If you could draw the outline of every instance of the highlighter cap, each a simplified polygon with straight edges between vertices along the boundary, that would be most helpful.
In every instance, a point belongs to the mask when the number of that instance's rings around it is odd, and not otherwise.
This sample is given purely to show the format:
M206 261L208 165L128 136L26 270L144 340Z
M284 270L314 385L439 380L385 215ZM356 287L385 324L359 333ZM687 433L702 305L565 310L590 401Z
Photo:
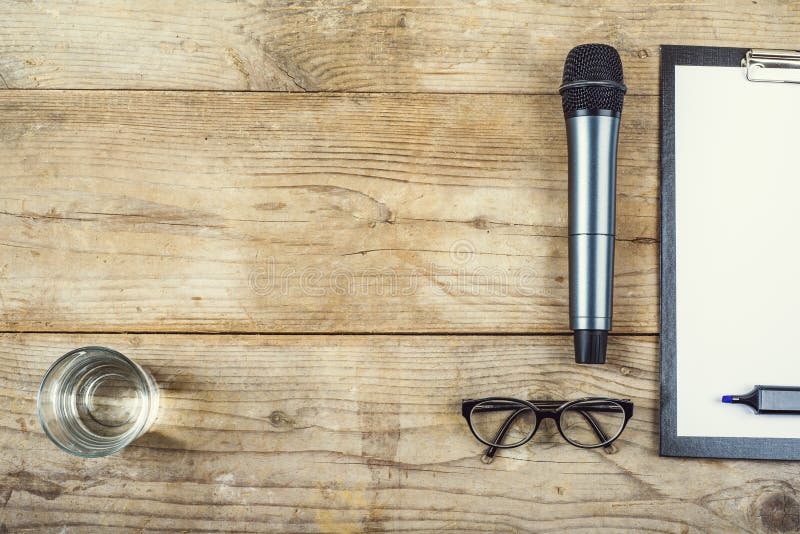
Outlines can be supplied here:
M608 331L604 330L574 330L574 337L575 362L579 364L604 364L606 359L606 354L608 335Z

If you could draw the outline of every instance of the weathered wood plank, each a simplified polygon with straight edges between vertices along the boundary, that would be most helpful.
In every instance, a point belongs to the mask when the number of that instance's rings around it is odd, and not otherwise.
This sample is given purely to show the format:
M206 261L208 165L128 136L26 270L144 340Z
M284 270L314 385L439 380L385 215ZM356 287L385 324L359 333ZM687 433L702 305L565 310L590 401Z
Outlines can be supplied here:
M450 332L563 332L567 330L566 141L558 97L510 95L316 95L186 92L0 91L0 248L0 318L3 330L31 331ZM657 219L658 103L656 97L633 97L626 103L619 156L618 235L614 329L620 332L657 333Z
M800 527L797 515L798 463L666 459L657 457L658 393L657 337L613 337L607 366L572 366L570 337L462 336L304 336L60 335L22 334L0 336L0 390L5 408L0 415L0 497L0 522L8 531L70 527L83 531L189 530L214 531L347 532L384 530L425 532L554 531L594 530L679 532L792 531ZM88 344L101 344L117 348L149 368L161 386L161 415L151 432L117 456L84 461L59 452L47 441L34 418L37 383L52 360L69 349ZM460 398L493 394L562 398L596 394L633 398L636 414L613 452L578 450L563 442L554 428L546 424L530 445L502 453L491 466L480 462L481 450L459 413Z
M25 2L9 0L0 2L0 86L15 88L100 88L316 91L491 92L555 93L566 52L581 42L607 42L619 47L632 94L657 94L658 46L665 43L796 48L800 31L800 3L777 0L716 0L711 2L618 0L560 2L456 1L353 1L345 0L274 2L200 0L189 4L141 0L134 5L118 0Z

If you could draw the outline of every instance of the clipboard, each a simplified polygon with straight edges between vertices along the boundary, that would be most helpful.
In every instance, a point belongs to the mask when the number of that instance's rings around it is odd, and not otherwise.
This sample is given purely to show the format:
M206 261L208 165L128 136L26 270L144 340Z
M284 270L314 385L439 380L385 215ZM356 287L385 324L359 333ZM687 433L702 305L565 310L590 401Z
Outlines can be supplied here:
M800 385L800 327L790 328L794 318L784 317L786 311L800 308L800 282L800 254L787 249L800 247L800 196L793 211L791 195L800 193L799 135L800 131L800 51L662 45L661 50L661 353L660 454L668 456L800 460L800 416L751 414L746 407L721 404L721 395L743 393L758 384Z

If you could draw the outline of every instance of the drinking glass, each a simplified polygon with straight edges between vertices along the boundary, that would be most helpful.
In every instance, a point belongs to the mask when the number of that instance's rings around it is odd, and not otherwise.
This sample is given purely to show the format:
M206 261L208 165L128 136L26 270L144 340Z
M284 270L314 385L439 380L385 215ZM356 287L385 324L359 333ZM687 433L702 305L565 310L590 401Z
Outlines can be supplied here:
M159 395L156 383L150 374L139 365L122 354L109 348L92 346L76 349L59 358L47 371L40 385L37 402L37 407L40 423L47 437L65 452L84 457L101 457L120 451L149 429L157 417Z

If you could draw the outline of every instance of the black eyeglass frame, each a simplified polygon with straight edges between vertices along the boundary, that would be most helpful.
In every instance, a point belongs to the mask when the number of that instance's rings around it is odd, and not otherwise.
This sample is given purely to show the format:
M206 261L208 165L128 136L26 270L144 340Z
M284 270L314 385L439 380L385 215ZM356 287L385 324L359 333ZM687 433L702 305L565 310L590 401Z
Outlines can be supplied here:
M579 448L589 449L609 446L621 435L633 415L633 402L628 399L616 399L604 397L589 397L567 401L543 400L524 400L511 397L489 397L480 399L462 399L462 415L466 420L471 432L477 440L489 447L484 456L490 460L494 455L497 449L507 449L519 447L530 441L537 431L543 419L553 419L560 434L568 443ZM625 417L623 423L615 436L607 437L591 415L584 412L579 411L588 421L600 440L598 444L588 445L575 442L566 436L561 426L561 416L565 411L578 404L588 402L607 402L614 403L622 407ZM481 437L474 428L472 421L472 414L478 405L492 401L497 401L503 403L515 403L521 408L530 408L536 416L536 422L530 433L519 442L508 445L504 445L499 443L514 420L525 409L518 409L508 417L499 429L496 437L497 443L490 442ZM505 406L496 408L500 410L515 410L514 406Z

